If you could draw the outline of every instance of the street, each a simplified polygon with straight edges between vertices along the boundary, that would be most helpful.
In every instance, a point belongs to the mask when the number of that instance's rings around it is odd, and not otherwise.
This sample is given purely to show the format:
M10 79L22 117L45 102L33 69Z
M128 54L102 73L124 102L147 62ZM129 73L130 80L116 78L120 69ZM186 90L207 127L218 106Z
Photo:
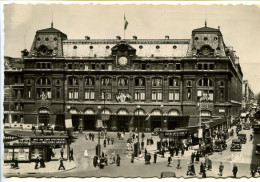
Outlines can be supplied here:
M126 141L130 133L126 133L124 140L119 140L116 136L116 132L108 132L108 137L112 137L116 140L113 145L111 143L104 148L103 144L103 140L101 140L101 149L109 158L113 152L120 155L121 159L121 165L117 166L114 164L109 164L102 169L93 167L93 157L95 154L95 147L97 144L97 134L95 131L95 141L86 140L84 134L77 133L78 139L71 146L74 150L74 157L76 168L70 171L59 173L38 173L31 175L38 177L50 177L55 175L57 177L64 177L68 176L75 177L116 177L120 176L129 177L160 177L161 173L167 171L175 172L177 177L195 177L186 175L191 153L193 150L186 151L184 156L174 156L171 167L167 167L167 159L170 154L166 153L165 158L158 157L156 164L152 163L146 166L143 158L137 159L132 163L130 163L130 157L131 151L127 151ZM224 167L223 177L231 177L233 164L237 164L238 168L238 177L250 177L250 167L259 165L260 156L254 155L254 144L260 141L259 135L255 135L254 141L249 141L249 137L253 130L243 130L247 135L247 140L246 144L243 144L241 152L232 152L230 149L232 138L227 143L227 149L222 152L215 152L208 157L212 160L212 171L207 171L207 177L219 177L218 174L219 163L223 161ZM153 162L153 155L156 149L156 142L160 140L158 136L152 136L148 133L145 133L145 142L147 137L149 138L153 137L154 141L155 141L153 145L145 145L145 148L152 154L152 158L151 162ZM195 164L196 177L200 178L203 176L199 174L200 164ZM180 159L182 169L176 169L178 159ZM85 150L87 150L89 155L88 157L84 157ZM32 131L18 131L22 133L29 133ZM11 133L17 133L17 131L7 131ZM200 162L204 162L204 158L200 158ZM24 174L18 175L23 177Z

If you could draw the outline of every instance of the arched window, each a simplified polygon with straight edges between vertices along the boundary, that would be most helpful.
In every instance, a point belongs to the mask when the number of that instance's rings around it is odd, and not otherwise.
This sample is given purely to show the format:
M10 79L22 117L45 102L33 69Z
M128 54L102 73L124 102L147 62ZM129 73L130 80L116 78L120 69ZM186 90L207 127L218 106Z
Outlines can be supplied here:
M169 78L169 101L177 101L177 103L180 99L179 89L180 83L180 79L178 78Z
M88 78L85 78L85 86L94 86L95 85L95 81L94 78L90 77L86 77Z
M78 83L78 78L76 77L69 77L68 80L68 85L71 86L78 86L79 82Z
M152 81L152 87L161 87L162 85L162 80L163 82L162 78L153 78Z
M95 79L92 77L86 77L85 80L85 100L94 100L95 98L95 92L94 88L95 84Z
M107 77L105 77L101 79L101 86L111 86L112 85L112 81L111 78Z
M118 87L128 87L128 78L124 77L120 77L122 78L118 78Z
M179 78L169 78L169 86L176 87L177 86L178 88L179 84Z
M207 78L202 78L198 81L197 86L197 95L200 99L201 102L212 102L214 97L214 83L211 79Z
M36 95L37 99L43 99L41 100L51 99L51 83L50 79L49 79L46 77L42 77L38 79L36 83Z
M139 77L137 78L135 78L135 86L145 86L145 78Z
M102 78L101 79L101 92L100 92L102 100L106 99L107 100L111 100L112 98L112 79L109 77L104 77Z

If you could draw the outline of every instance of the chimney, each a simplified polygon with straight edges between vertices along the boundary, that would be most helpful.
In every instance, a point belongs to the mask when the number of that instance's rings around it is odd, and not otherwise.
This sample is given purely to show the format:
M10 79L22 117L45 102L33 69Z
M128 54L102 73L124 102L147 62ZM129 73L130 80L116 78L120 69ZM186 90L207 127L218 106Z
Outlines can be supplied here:
M120 36L116 36L116 37L117 40L121 40L121 37Z
M220 29L220 26L218 26L218 29Z
M85 40L90 40L90 37L89 36L85 36Z
M167 39L168 41L169 37L168 34L167 36L166 34L165 39Z
M135 40L137 40L137 36L134 35L133 38Z

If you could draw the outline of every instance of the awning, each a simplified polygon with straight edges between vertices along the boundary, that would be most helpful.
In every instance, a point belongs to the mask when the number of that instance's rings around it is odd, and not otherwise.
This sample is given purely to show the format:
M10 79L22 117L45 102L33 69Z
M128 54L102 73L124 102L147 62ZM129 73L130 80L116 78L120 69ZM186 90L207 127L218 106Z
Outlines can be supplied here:
M214 118L212 119L211 119L207 121L203 121L202 124L208 128L212 128L213 127L221 124L226 122L225 118Z

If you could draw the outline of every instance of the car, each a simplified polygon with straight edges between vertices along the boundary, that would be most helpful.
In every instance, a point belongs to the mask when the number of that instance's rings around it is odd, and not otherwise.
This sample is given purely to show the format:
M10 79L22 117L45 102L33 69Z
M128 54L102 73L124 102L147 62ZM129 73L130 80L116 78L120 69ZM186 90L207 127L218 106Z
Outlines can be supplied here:
M241 144L245 144L247 140L247 137L245 133L239 133L238 135L238 139L240 139Z
M255 153L256 155L260 155L260 143L258 143L257 145L256 143L256 148Z
M226 144L225 140L216 140L215 143L214 147L214 151L219 152L220 152L226 149Z
M176 176L175 172L161 172L161 178L167 178L176 177Z
M159 131L161 131L161 128L155 128L153 132L150 134L153 136L158 136L159 135Z
M234 139L232 140L231 149L230 147L231 151L241 151L242 147L240 140L241 139Z

